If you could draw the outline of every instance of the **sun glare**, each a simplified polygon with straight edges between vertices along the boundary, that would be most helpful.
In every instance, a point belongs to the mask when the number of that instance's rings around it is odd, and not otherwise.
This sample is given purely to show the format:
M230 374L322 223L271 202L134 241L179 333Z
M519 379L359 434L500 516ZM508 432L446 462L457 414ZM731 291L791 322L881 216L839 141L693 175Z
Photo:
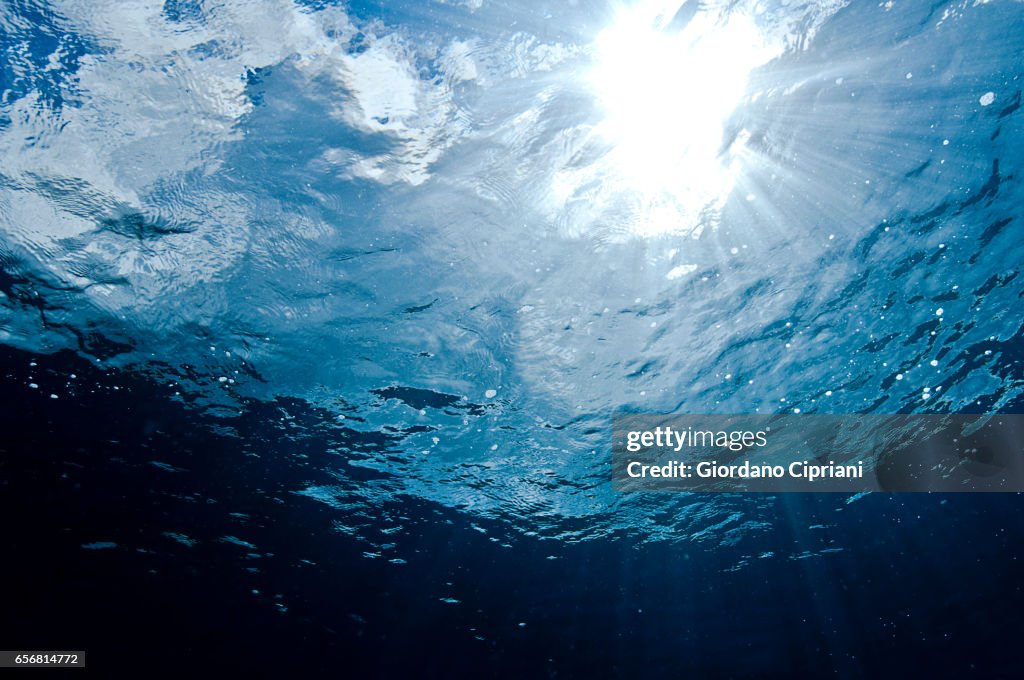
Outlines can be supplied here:
M726 19L698 10L684 27L672 26L679 3L643 2L620 12L612 26L598 35L594 46L595 64L590 74L591 85L605 116L596 131L613 146L608 159L613 163L620 181L637 195L647 214L639 223L639 230L646 235L674 232L700 233L694 220L709 208L721 203L733 187L736 169L721 152L725 122L743 98L749 73L772 58L776 52L766 41L751 18L738 15Z

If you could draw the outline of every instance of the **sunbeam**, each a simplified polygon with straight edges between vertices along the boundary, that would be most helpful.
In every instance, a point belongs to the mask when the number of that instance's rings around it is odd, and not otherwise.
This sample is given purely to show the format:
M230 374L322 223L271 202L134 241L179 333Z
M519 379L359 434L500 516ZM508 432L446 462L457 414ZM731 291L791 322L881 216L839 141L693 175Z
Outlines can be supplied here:
M699 233L701 213L720 204L733 187L737 170L732 151L743 144L744 135L735 135L731 149L722 150L725 122L743 98L750 72L778 54L780 49L763 35L752 18L738 13L724 18L699 10L679 28L677 18L688 4L647 2L619 11L612 25L598 35L594 43L595 62L588 80L605 118L595 128L601 139L612 146L605 161L613 167L616 186L634 194L642 215L635 231L647 236L669 233Z

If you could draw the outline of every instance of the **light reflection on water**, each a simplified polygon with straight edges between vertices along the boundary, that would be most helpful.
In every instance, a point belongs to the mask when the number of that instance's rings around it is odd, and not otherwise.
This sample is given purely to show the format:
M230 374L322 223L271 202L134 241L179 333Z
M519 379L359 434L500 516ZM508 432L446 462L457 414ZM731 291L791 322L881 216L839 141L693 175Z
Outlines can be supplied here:
M162 6L67 2L50 8L0 9L6 65L0 111L2 260L7 279L0 336L9 345L45 352L64 347L170 381L213 413L233 414L241 397L297 396L347 417L354 431L401 430L388 454L347 452L360 464L393 476L384 495L408 493L483 515L513 518L521 529L576 540L630 527L654 539L757 532L761 499L673 500L675 522L649 523L653 501L613 496L609 488L606 423L614 408L700 412L998 410L1019 402L1019 266L1020 86L1015 74L1022 6L1008 1L957 10L816 3L795 11L780 3L705 4L689 27L752 20L778 54L765 64L752 60L740 101L723 109L722 138L700 139L700 152L727 166L730 191L694 168L662 180L677 202L661 228L614 142L598 133L616 94L597 94L587 76L603 56L593 41L616 17L615 7L573 7L528 14L484 3L368 16L353 8L234 2L188 12ZM325 502L379 503L379 486L352 484L305 490ZM694 152L693 139L681 145L662 110L644 132L642 145ZM658 82L693 82L659 62Z

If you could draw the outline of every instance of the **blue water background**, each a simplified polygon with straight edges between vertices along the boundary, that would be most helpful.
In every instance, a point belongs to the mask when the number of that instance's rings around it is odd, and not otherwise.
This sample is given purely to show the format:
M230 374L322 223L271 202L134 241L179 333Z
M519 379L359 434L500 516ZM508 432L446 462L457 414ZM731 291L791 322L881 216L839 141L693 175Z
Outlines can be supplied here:
M440 668L559 673L628 668L636 660L656 674L687 670L744 675L768 668L870 675L881 668L1009 672L1008 642L1019 632L1018 497L615 495L610 488L609 418L613 410L709 412L1019 412L1022 398L1021 86L1024 3L762 3L761 26L786 44L782 53L754 71L724 134L748 137L737 184L714 210L671 233L643 237L629 227L645 216L603 164L608 147L589 134L603 115L585 81L591 40L616 16L603 2L520 6L485 3L6 3L0 7L0 337L5 351L6 510L38 520L9 541L15 573L36 585L65 583L47 596L63 625L18 599L23 635L57 625L68 640L101 601L115 610L99 629L143 648L152 638L177 639L201 656L215 630L227 641L211 655L222 662L256 619L316 664L398 673L406 662L384 657L395 646ZM566 196L551 188L574 170L593 173ZM705 3L703 13L753 13L755 4ZM151 620L134 601L158 596ZM151 635L125 632L141 617Z

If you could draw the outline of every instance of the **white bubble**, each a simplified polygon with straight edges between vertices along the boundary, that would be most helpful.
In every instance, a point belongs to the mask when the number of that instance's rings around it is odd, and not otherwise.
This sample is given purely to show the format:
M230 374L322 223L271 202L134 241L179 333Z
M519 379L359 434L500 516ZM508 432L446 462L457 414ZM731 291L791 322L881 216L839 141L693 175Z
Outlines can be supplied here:
M487 389L485 393L485 397L488 398L492 398L496 396L497 395L497 391L493 389Z
M982 106L989 106L994 102L995 98L995 92L989 91L980 97L979 102Z
M944 309L942 308L938 308L937 310L936 308L935 314L938 316L942 316L944 312Z
M896 380L902 380L904 376L903 375L902 373L898 373L896 376Z
M933 366L933 367L938 366L938 361L933 359L933 360L930 361L930 365Z

